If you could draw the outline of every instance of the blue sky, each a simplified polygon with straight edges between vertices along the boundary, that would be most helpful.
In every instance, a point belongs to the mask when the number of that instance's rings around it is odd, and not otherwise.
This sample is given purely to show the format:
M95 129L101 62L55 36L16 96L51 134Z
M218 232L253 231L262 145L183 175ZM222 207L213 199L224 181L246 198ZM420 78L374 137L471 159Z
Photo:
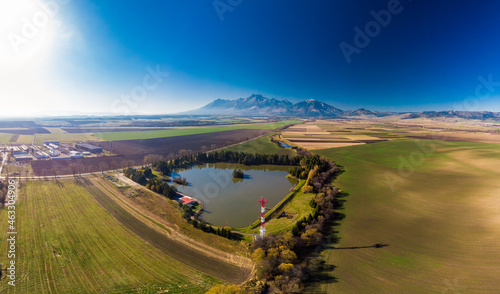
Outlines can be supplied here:
M135 113L172 113L197 108L217 98L233 99L259 93L269 97L297 101L313 98L343 109L367 108L374 110L409 111L456 109L500 111L500 56L498 48L500 41L500 3L493 1L425 1L421 0L298 1L225 0L207 1L100 1L44 0L45 6L35 0L3 0L0 5L0 93L3 101L8 99L13 107L1 109L0 115L17 115L35 113L51 113L98 112L122 114ZM366 35L369 30L362 47L356 45L356 27ZM341 48L341 44L357 51L346 57ZM381 16L383 25L376 21L375 13ZM152 71L157 72L156 77L148 78Z

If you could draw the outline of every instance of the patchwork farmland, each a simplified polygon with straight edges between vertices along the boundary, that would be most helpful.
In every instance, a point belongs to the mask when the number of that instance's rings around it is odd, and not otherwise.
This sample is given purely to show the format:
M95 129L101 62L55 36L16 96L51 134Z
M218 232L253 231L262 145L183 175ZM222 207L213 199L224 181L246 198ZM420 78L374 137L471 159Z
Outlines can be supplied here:
M239 130L233 130L209 133L150 139L112 141L113 152L122 155L128 159L138 162L143 161L145 155L152 154L156 154L164 156L171 156L182 149L189 150L193 152L219 148L254 138L272 132L267 129L243 129ZM106 150L110 150L110 142L98 142L97 144L101 146Z

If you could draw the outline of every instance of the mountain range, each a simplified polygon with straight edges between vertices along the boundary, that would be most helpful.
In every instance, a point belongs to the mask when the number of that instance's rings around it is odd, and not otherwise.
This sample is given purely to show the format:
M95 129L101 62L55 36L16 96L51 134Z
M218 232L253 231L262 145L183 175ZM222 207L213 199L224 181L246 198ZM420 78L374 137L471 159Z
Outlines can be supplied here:
M206 115L215 115L256 116L288 116L311 117L340 117L344 116L344 111L327 104L323 102L312 99L296 103L293 103L287 100L280 100L273 98L270 99L258 94L253 94L246 98L241 98L233 100L218 99L196 110L189 111L189 114Z
M198 109L183 113L183 114L200 115L219 115L242 116L274 116L309 117L328 117L332 118L351 117L379 117L397 115L403 119L422 118L458 118L500 121L500 113L487 111L453 111L455 110L441 111L407 112L383 112L373 111L362 108L355 110L342 110L320 101L309 99L301 102L293 103L287 100L280 100L273 98L267 98L259 94L252 94L250 97L231 100L218 99Z

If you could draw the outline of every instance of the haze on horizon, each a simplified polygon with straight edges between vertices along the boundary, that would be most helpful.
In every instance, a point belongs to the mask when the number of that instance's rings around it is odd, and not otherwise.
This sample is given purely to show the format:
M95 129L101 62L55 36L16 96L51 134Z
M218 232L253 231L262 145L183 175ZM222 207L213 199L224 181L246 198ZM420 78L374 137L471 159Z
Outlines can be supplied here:
M235 99L257 93L270 98L287 99L293 102L309 99L319 100L344 110L362 108L381 111L478 110L500 111L500 56L498 52L500 3L490 0L474 3L466 0L431 2L403 0L317 1L313 3L278 0L271 3L262 0L248 1L190 1L191 5L182 1L122 1L118 4L106 1L42 0L3 0L0 4L0 117L23 116L38 114L69 114L80 113L145 114L174 113L198 108L218 98Z

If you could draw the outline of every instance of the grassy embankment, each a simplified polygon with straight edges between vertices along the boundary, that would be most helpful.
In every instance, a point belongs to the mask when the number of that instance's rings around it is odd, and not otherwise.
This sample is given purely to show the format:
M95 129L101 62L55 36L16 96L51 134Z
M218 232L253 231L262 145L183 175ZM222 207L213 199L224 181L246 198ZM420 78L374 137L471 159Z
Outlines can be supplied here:
M287 231L291 231L297 221L313 212L313 208L309 205L309 201L315 196L311 193L303 193L301 190L305 183L305 180L301 180L294 189L275 206L267 211L265 215L266 221L266 232L269 234L279 234ZM243 233L247 233L258 234L260 227L260 218L247 227L238 229L237 230ZM290 217L279 217L283 211Z
M345 167L345 172L335 181L339 187L349 193L345 207L346 218L339 229L340 242L334 246L340 249L328 249L322 253L328 265L335 265L335 270L329 273L339 279L337 283L331 283L332 279L317 286L314 290L322 293L500 293L498 279L500 272L500 216L500 182L500 148L497 144L412 140L405 139L379 143L314 151L337 162ZM389 245L381 248L372 247L378 242Z
M197 240L221 250L225 252L233 253L244 256L248 253L245 246L236 241L227 239L213 234L209 234L195 228L186 221L182 216L182 211L176 203L163 196L159 195L144 188L140 188L132 186L128 186L121 188L112 187L110 183L99 179L98 184L103 189L112 194L113 200L122 206L132 208L141 214L141 216L161 227L165 228L165 225L174 227L179 230L185 235L193 239Z

